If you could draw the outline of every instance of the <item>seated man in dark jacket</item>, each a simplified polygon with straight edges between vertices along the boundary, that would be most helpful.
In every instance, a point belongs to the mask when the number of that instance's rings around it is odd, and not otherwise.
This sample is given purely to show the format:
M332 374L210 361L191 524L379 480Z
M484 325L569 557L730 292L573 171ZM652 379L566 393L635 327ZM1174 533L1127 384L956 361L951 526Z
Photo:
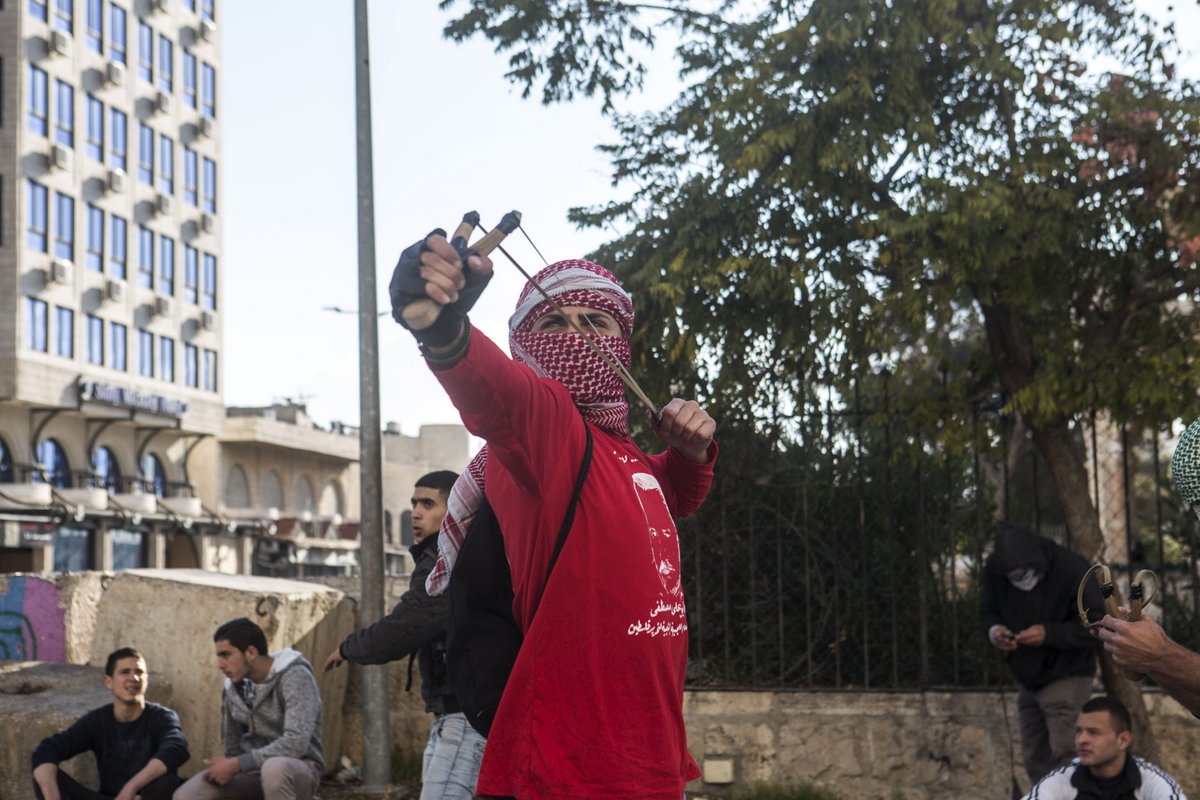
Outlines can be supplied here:
M326 660L324 667L327 671L345 661L361 664L381 664L416 654L420 669L422 685L421 690L427 711L435 715L423 761L421 800L473 798L485 741L468 723L449 684L444 659L449 594L430 596L425 589L426 580L438 558L437 541L450 490L458 476L450 470L428 473L417 481L412 498L412 527L415 543L410 549L415 565L409 589L387 616L370 626L352 633Z
M1082 557L1031 531L1009 523L999 525L994 550L985 563L981 593L982 628L991 643L1002 650L1019 685L1018 702L1023 758L1030 781L1035 782L1074 755L1074 727L1080 708L1090 695L1096 664L1097 643L1079 621L1076 606L1076 591L1089 566ZM1090 580L1085 595L1085 607L1099 613L1104 603L1097 583Z
M145 660L137 650L125 646L107 657L105 685L113 694L113 703L88 712L68 728L43 740L33 753L32 762L35 793L39 800L134 800L169 800L181 782L175 771L190 758L187 743L182 732L178 715L172 710L145 700L148 678ZM58 768L59 763L89 750L95 755L99 776L99 792L87 788Z

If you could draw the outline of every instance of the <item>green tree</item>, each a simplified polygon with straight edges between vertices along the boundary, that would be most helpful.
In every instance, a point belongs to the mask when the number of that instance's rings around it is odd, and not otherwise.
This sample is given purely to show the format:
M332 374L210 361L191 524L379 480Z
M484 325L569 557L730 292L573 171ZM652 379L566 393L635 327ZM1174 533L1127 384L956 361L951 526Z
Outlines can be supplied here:
M972 408L999 395L1022 419L1053 478L1075 549L1091 561L1104 551L1076 428L1094 410L1132 423L1157 423L1200 411L1195 304L1200 286L1200 108L1196 85L1174 73L1175 31L1157 27L1126 1L836 0L731 2L580 0L444 0L442 7L466 6L445 30L454 39L483 35L510 56L510 78L549 103L598 94L611 114L619 140L609 147L623 199L571 212L577 222L629 230L594 255L618 270L640 299L639 351L648 363L672 363L671 381L690 375L693 391L725 415L785 436L806 384L865 365L890 368L907 388L895 399L944 437L968 436ZM642 54L670 30L683 77L679 97L661 112L617 114L616 103L643 80ZM1107 680L1111 689L1136 697L1121 680Z

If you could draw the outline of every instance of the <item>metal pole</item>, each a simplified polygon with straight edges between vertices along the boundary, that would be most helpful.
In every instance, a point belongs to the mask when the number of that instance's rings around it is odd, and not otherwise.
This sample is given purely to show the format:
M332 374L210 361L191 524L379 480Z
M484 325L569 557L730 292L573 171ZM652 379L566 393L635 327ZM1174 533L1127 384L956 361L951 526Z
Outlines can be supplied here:
M358 250L360 363L360 417L361 525L359 558L362 582L361 623L370 625L384 615L384 551L382 530L381 471L381 444L375 250L367 0L355 0L355 69ZM363 705L364 793L383 796L390 788L390 737L387 665L363 666Z

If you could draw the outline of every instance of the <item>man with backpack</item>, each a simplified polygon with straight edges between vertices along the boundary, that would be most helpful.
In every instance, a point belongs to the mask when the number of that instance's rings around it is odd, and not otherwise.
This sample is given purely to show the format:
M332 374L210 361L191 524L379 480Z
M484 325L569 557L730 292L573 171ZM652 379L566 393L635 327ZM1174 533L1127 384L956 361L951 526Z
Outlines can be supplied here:
M470 800L473 796L486 740L469 725L447 679L445 662L447 601L446 596L430 596L425 589L425 581L436 563L438 532L446 512L448 495L458 475L450 471L437 471L422 476L416 483L412 498L412 528L414 543L409 550L415 562L409 588L389 614L368 627L353 632L327 658L324 665L326 671L346 661L362 665L388 663L415 654L421 675L421 693L427 710L434 718L423 760L421 800Z
M390 285L394 316L415 334L426 360L460 412L467 428L488 443L453 488L439 546L442 557L428 584L432 592L444 589L463 534L486 497L502 532L513 592L512 613L524 637L494 718L478 782L479 795L523 798L646 798L679 800L686 782L701 774L687 751L681 698L687 655L687 629L675 519L693 512L704 500L712 480L715 422L696 402L673 399L661 410L654 429L668 449L646 456L628 436L628 407L618 374L629 370L633 309L631 298L607 269L586 261L557 262L533 278L554 302L527 286L509 323L511 359L471 326L465 316L491 276L491 260L436 232L403 253ZM411 312L435 303L434 322Z

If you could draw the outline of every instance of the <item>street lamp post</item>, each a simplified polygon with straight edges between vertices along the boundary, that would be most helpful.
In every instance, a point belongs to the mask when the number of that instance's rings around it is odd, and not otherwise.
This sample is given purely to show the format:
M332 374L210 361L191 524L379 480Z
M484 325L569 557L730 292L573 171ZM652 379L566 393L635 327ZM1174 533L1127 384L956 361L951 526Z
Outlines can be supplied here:
M378 338L376 307L375 250L367 0L355 0L355 55L358 260L360 359L360 423L361 515L359 556L362 582L361 622L369 625L384 615L384 547L382 526L381 475L381 447ZM364 793L383 796L390 786L390 737L387 665L363 666L363 707Z

